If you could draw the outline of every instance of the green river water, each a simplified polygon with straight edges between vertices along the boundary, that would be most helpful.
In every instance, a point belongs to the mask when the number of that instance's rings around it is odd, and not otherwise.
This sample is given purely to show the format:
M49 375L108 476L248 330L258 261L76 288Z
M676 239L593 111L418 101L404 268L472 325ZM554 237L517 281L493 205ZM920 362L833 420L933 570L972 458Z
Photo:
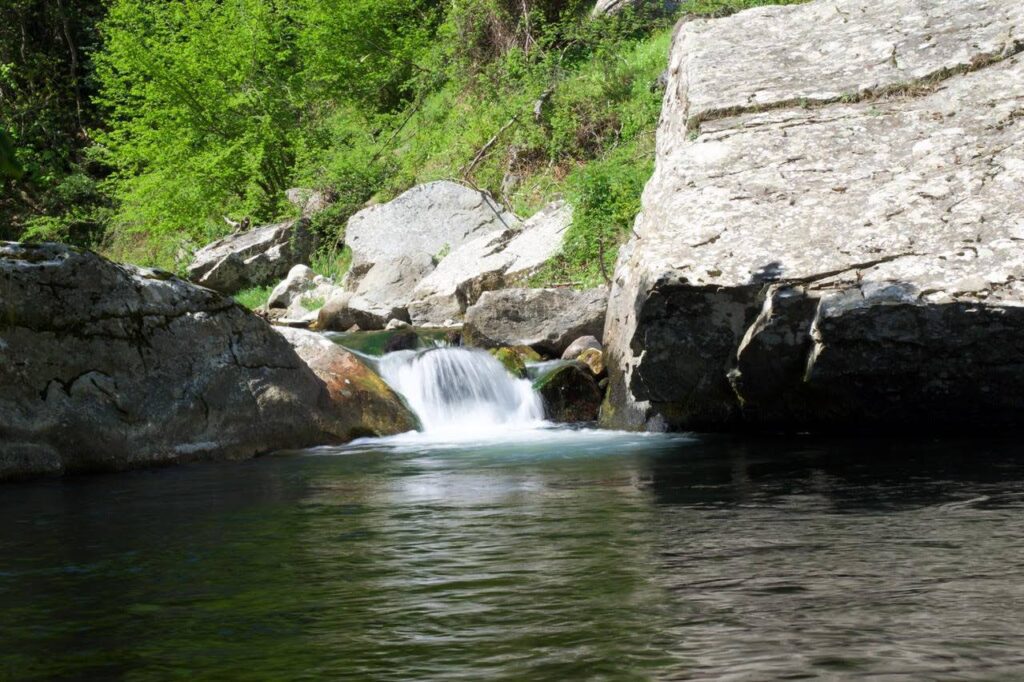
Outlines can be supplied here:
M458 445L374 442L265 457L251 461L40 481L0 487L0 679L91 680L298 680L831 679L1023 679L1024 668L1024 458L1013 442L847 441L632 435L544 429L499 443Z

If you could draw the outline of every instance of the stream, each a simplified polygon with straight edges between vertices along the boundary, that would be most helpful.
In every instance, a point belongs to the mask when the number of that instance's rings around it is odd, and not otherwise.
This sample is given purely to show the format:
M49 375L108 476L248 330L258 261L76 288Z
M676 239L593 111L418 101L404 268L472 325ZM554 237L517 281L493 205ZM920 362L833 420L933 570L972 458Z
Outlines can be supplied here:
M616 433L547 424L524 384L504 385L486 358L430 352L395 357L383 372L419 410L425 432L272 455L241 463L220 463L30 482L0 489L0 679L342 679L377 680L750 679L862 677L1016 679L1024 667L1024 459L1016 442L987 440L766 438ZM471 390L434 385L426 377L445 375L482 382Z

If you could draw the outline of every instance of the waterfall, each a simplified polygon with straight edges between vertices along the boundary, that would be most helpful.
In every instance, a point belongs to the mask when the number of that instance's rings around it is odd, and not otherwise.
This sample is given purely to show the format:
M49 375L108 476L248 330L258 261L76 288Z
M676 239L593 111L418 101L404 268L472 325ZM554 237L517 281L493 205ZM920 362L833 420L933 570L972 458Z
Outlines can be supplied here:
M515 430L543 425L544 411L541 397L533 390L529 380L515 378L506 371L503 365L489 354L481 350L451 347L414 351L397 351L380 358L378 366L382 378L405 399L419 418L426 433L456 436L463 438L491 435L497 430Z

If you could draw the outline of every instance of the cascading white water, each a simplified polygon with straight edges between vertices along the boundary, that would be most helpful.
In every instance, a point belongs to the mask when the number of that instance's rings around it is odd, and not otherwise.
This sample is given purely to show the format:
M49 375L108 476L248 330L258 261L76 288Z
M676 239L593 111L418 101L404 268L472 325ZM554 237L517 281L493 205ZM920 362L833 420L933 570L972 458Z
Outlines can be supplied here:
M465 438L493 434L495 430L534 428L545 425L542 398L533 390L529 380L513 378L500 362L484 351L464 348L436 348L423 351L400 351L387 354L378 361L380 374L389 385L403 396L420 419L424 432Z

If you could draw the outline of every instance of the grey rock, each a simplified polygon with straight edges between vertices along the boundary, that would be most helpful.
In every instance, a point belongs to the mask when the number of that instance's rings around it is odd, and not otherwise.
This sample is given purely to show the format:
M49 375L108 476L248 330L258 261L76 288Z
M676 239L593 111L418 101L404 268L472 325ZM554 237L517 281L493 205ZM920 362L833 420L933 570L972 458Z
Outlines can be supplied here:
M437 262L468 242L486 235L517 227L519 220L499 206L488 194L448 181L438 181L414 187L392 201L362 210L351 217L346 228L346 243L353 250L352 266L346 276L343 286L357 294L351 303L374 325L366 328L380 328L392 318L409 320L408 306L414 289L434 268Z
M369 429L359 408L340 402L275 329L220 293L192 285L165 272L114 264L89 252L55 244L27 245L3 242L0 246L0 450L0 479L40 474L127 468L200 459L239 459L278 449L342 442Z
M516 226L519 219L503 209L487 194L453 182L439 181L416 186L390 202L369 207L355 214L349 219L346 230L346 243L351 248L353 256L350 279L354 284L375 264L413 256L435 257L445 251L452 251L476 237Z
M611 385L602 423L621 428L850 430L1013 425L1023 404L1024 255L1017 237L1024 211L1024 5L1014 1L820 0L808 5L752 9L722 20L686 22L675 39L658 140L656 170L645 190L634 236L619 254L605 333ZM741 35L746 49L734 50Z
M342 291L336 293L326 301L324 306L319 309L315 326L318 331L345 331L356 325L354 314L349 308L349 303L353 295L351 292Z
M285 279L280 282L272 291L265 306L270 309L277 308L287 308L295 297L313 287L313 283L317 276L313 270L306 265L300 264L293 267L288 273Z
M600 334L604 323L608 292L603 287L584 291L575 291L568 289L507 289L484 293L476 304L467 309L463 333L466 344L488 348L507 346L528 346L546 355L559 357L572 342L581 336Z
M312 287L294 296L290 302L285 315L288 319L301 321L303 326L309 326L319 319L319 310L330 300L346 292L341 287L334 284L330 279L317 275L312 282Z
M231 294L247 287L270 285L285 277L294 265L307 261L316 246L316 239L310 229L308 219L300 219L261 227L228 236L211 243L195 253L192 263L188 267L188 276L191 281L222 293Z
M628 7L637 8L652 8L664 13L670 13L680 8L681 2L670 0L598 0L592 11L592 16L599 16L606 15L611 16L620 13Z
M408 303L412 287L434 268L434 263L431 257L424 253L413 253L409 255L377 263L361 278L349 304L358 325L364 330L382 329L392 318L409 322Z
M439 325L450 319L460 319L468 306L476 302L482 292L516 285L524 281L538 270L542 265L561 251L565 233L572 221L572 208L562 200L547 206L517 228L493 232L468 242L445 257L432 272L424 277L413 291L409 311L412 322L420 326Z
M602 344L595 336L587 335L576 339L566 348L561 357L566 360L576 360L582 352L588 349L604 350Z
M291 188L286 191L286 196L288 201L300 209L302 215L308 217L320 212L332 205L336 199L331 192L324 190L315 190L307 188Z

